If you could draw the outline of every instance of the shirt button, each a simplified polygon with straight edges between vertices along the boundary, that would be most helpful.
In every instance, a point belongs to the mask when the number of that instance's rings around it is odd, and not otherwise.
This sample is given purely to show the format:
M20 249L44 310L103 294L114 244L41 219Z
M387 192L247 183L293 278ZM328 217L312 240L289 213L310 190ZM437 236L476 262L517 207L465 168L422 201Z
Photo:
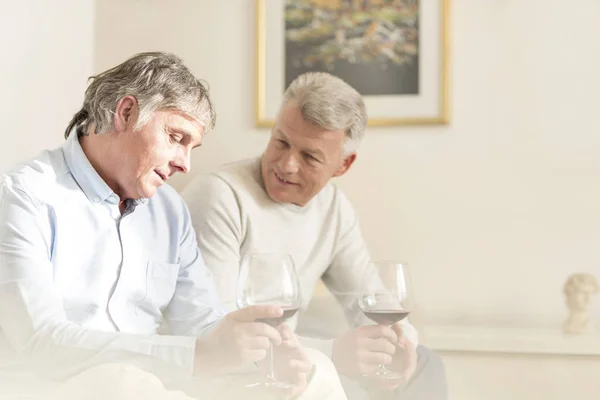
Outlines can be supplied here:
M96 203L98 203L100 200L100 198L98 197L96 197L92 200Z

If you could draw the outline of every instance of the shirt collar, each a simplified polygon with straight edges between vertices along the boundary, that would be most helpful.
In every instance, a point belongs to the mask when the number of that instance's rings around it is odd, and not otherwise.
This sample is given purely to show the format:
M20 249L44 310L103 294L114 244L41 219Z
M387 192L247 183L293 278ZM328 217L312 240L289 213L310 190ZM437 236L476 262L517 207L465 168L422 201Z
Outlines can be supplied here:
M91 202L98 203L106 201L112 204L118 204L119 198L101 177L93 167L86 156L80 144L76 128L70 132L66 142L62 146L64 155L68 166L72 175L82 190Z

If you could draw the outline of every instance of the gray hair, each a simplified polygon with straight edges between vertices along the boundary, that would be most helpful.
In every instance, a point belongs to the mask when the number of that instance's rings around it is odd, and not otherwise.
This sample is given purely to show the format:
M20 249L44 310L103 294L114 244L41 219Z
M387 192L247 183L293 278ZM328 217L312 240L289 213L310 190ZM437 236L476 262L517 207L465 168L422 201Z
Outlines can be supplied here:
M83 105L80 111L74 115L65 132L66 139L75 126L79 136L86 135L90 124L94 125L96 134L106 133L113 128L115 110L119 100L128 95L136 97L140 113L134 129L138 130L148 122L155 110L176 110L197 121L204 126L206 131L214 127L216 115L208 94L208 85L195 77L183 63L181 59L173 54L158 52L147 52L136 54L121 64L90 78L92 81L86 91Z
M291 101L297 102L300 108L302 116L306 121L327 130L340 130L346 132L346 140L344 144L344 153L348 154L357 150L359 144L364 134L367 122L367 113L363 99L359 92L341 79L325 72L309 72L296 77L286 90L283 96L283 106Z

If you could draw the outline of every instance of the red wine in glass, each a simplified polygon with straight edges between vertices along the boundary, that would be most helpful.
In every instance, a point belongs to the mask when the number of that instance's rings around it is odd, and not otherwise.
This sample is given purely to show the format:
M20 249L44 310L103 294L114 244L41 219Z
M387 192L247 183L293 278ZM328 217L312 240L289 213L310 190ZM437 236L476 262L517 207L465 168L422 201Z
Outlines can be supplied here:
M412 301L412 287L410 286L405 264L394 262L370 262L365 270L359 297L359 305L361 310L368 319L380 325L390 326L402 320L408 316L413 306ZM377 379L394 380L404 380L403 376L387 368L383 365L379 365L375 371L363 375L364 376Z
M363 311L366 317L378 324L390 326L391 325L402 320L408 316L410 312L409 311L387 310L372 310L370 311Z
M282 317L257 319L256 322L262 322L277 327L297 313L300 303L299 280L291 256L284 254L251 254L244 257L240 270L238 282L236 302L239 308L260 304L280 306L283 310ZM253 383L248 387L259 387L270 389L282 390L292 388L293 384L278 380L275 375L274 364L273 346L271 343L267 353L267 371L261 382Z
M298 309L297 307L295 308L285 308L284 306L282 316L278 317L270 318L257 319L256 321L265 323L273 327L277 327L283 323L287 320L291 318L297 313Z

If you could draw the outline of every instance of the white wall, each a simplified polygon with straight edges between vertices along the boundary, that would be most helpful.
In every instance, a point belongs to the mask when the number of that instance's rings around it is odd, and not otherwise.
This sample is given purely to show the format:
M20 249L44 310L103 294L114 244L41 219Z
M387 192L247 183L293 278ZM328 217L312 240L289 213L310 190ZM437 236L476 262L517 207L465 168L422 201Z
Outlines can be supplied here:
M578 0L576 8L558 0L464 0L452 2L452 125L439 127L369 129L356 165L340 182L358 210L367 239L376 258L400 258L413 265L421 308L431 321L446 319L489 323L558 324L565 314L560 287L567 274L578 271L600 272L600 121L594 117L600 91L600 24L600 1ZM181 55L196 74L210 83L218 114L217 128L194 155L192 173L173 182L180 189L193 175L231 160L258 154L266 143L268 131L254 128L254 0L180 0L168 3L158 0L102 0L97 3L95 70L107 69L135 52L146 50L169 50ZM600 317L599 299L594 312Z
M0 0L0 50L2 57L0 64L0 118L2 133L2 145L0 149L0 172L4 172L14 164L35 155L44 149L55 147L63 141L63 132L73 114L78 110L82 102L87 78L92 71L94 20L94 0L22 0L18 1Z

